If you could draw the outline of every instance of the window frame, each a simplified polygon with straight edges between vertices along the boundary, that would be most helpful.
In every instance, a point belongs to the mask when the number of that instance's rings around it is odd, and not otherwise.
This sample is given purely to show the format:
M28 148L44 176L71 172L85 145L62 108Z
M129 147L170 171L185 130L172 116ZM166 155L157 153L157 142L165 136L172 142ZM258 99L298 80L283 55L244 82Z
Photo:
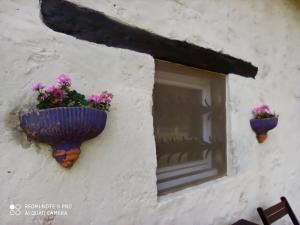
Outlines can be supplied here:
M228 171L228 140L227 119L228 115L227 108L227 79L225 75L195 68L170 62L161 60L155 60L155 83L166 84L173 84L197 89L201 85L200 89L208 91L213 88L212 85L208 87L211 81L211 75L218 77L223 76L222 85L224 85L224 98L222 103L225 115L224 116L224 149L222 149L224 155L225 172L218 174L217 169L212 166L212 151L208 150L202 154L206 154L206 158L202 160L193 161L161 168L157 167L157 183L158 195L162 195L179 190L221 177L226 176ZM191 84L181 83L178 78L174 79L179 74L182 76L187 76L182 73L175 73L164 68L167 64L173 66L183 69L193 70L197 75L201 74L205 79L200 79L192 77L197 80L196 85ZM202 104L206 104L207 99L213 97L206 94L204 94L202 99ZM185 174L191 174L188 176L184 176L179 179L170 179L171 176L176 177ZM160 74L164 70L164 75L157 75L160 69ZM207 102L211 105L211 98ZM203 171L197 173L201 168ZM202 137L207 141L207 137ZM212 130L212 125L210 125L210 126ZM156 155L158 161L158 155ZM190 73L187 77L189 77ZM154 95L153 100L154 102Z

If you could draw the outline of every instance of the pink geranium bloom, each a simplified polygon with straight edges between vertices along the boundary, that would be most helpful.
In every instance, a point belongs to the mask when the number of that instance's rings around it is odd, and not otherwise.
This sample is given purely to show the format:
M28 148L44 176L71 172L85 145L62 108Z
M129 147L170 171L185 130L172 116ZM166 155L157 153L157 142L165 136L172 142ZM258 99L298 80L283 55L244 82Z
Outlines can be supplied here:
M60 89L57 85L55 85L51 86L51 87L47 89L46 93L49 95L50 95L54 96L57 102L62 102L66 96L67 94L64 90Z
M258 119L271 118L277 116L275 113L272 113L269 106L265 104L263 104L253 108L252 111L252 112L254 116L254 118Z
M95 95L91 95L88 99L88 102L92 103L97 104L101 102L101 100L100 96Z
M57 81L57 85L61 87L64 86L71 86L71 79L68 75L64 74L62 74L58 76Z
M101 102L110 104L112 100L113 96L113 94L108 92L109 91L104 91L100 94Z
M265 113L271 113L269 106L265 104L264 104L260 106L261 111Z
M32 90L35 91L39 91L45 88L45 85L40 82L36 82L38 83L34 83L32 87Z
M47 91L48 93L53 94L59 91L61 89L55 85L52 86L47 89Z
M99 95L91 95L88 99L88 101L92 104L110 104L112 100L113 96L112 94L106 91L104 91Z
M252 109L252 113L255 114L266 113L271 114L271 112L269 106L265 104L262 104L262 105L255 107Z

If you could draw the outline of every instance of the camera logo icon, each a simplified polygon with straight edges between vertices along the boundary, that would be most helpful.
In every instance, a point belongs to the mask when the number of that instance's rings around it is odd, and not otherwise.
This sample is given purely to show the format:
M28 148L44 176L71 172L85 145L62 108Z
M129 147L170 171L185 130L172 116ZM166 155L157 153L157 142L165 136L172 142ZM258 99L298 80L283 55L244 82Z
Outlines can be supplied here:
M9 207L9 214L13 216L17 216L21 215L21 208L22 208L20 204L10 204Z

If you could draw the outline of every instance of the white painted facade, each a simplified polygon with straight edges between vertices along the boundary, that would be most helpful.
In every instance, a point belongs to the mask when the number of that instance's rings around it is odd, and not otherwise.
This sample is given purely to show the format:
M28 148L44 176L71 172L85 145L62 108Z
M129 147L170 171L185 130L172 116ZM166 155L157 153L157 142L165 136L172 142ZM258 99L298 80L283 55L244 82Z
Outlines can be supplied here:
M130 0L73 0L73 2L98 10L121 21L173 39L184 40L252 62L260 69L255 80L229 74L227 82L228 91L228 176L158 198L156 188L156 157L151 110L154 75L154 61L151 56L127 50L112 48L83 41L51 30L41 22L38 0L0 0L0 66L1 70L0 107L0 170L0 224L7 225L142 225L227 225L241 218L259 222L256 206L271 206L284 194L300 219L300 137L300 87L300 2L293 0L238 0L230 1L166 0L162 1ZM71 170L65 170L53 160L49 145L28 142L18 127L18 112L35 99L30 85L36 81L50 83L59 73L67 73L72 76L75 88L88 95L106 89L114 93L114 98L106 129L100 136L82 145L82 154ZM272 131L264 144L258 144L249 124L251 108L260 103L269 103L279 116L279 126ZM9 204L24 204L46 204L73 204L68 216L10 216Z

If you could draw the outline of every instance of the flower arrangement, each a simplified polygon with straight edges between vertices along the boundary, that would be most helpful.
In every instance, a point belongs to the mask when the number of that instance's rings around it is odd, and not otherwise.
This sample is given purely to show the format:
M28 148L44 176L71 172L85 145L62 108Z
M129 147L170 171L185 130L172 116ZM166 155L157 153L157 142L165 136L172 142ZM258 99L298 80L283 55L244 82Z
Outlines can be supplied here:
M263 143L266 140L268 131L274 129L277 125L278 121L278 117L279 116L274 113L272 113L269 106L265 104L261 105L253 108L252 111L254 118L250 120L250 124L252 129L256 134L257 139L259 143Z
M264 104L257 106L252 109L252 113L255 119L261 119L272 118L278 116L274 113L272 113L269 106L265 104Z
M81 143L97 136L104 130L107 119L107 115L106 111L109 111L110 106L113 96L110 92L104 91L98 95L92 95L87 98L82 94L71 88L72 82L70 77L66 74L62 74L57 77L55 84L47 88L45 85L39 82L32 85L32 90L37 92L37 108L43 110L34 110L20 115L20 126L30 139L50 144L53 149L52 155L60 165L66 168L71 168L75 162L79 157L81 151L80 147Z
M38 92L37 100L38 104L35 106L39 109L43 109L59 107L88 107L95 108L106 111L109 111L110 106L113 96L113 94L107 91L103 91L100 95L91 95L88 99L82 94L76 91L71 89L72 82L70 77L65 74L61 74L56 78L56 83L48 88L42 83L40 82L33 84L32 90Z

